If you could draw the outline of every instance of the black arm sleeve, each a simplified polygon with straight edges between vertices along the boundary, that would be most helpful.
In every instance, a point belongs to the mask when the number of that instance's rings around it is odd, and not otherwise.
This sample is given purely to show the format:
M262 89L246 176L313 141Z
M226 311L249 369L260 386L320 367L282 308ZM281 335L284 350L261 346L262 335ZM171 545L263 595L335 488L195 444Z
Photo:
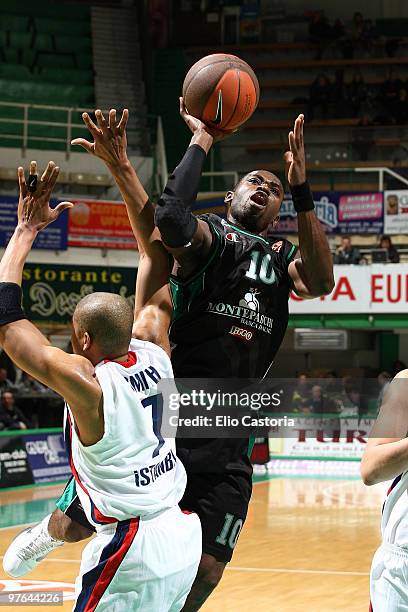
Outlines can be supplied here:
M169 177L163 193L155 210L155 222L161 233L164 243L168 246L174 248L186 246L191 240L196 230L198 221L192 213L190 209L196 198L204 162L206 157L204 150L199 145L191 145L187 150L181 162Z

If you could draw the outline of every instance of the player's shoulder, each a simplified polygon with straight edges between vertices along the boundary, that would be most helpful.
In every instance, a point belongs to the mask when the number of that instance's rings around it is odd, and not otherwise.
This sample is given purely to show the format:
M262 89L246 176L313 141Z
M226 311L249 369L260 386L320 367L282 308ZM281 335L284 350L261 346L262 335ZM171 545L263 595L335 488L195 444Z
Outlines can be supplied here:
M129 351L133 351L137 355L145 355L159 359L166 363L171 363L168 355L164 349L159 345L149 341L141 340L137 338L132 338L129 347Z
M222 231L224 228L225 220L221 217L213 213L204 213L199 215L196 217L209 224L211 226L217 228L217 229Z
M408 378L408 369L403 369L405 370L402 370L395 375L394 380L397 379L406 378L404 379Z

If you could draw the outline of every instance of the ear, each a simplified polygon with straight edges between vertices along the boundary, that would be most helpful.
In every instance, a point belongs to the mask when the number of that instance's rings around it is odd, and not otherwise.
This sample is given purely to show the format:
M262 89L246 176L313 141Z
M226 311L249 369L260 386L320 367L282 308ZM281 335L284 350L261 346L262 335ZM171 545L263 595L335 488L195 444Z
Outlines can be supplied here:
M91 338L88 332L85 332L82 341L82 350L85 351L89 349L91 345Z
M232 191L228 191L225 196L224 201L225 204L230 204L231 202L234 197L234 192Z

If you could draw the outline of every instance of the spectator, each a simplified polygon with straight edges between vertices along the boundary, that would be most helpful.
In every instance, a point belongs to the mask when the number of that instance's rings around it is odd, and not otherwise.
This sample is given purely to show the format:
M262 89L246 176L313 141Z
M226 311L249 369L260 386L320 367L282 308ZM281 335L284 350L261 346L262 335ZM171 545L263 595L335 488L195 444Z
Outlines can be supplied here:
M313 414L319 414L338 413L336 403L324 394L320 385L314 385L311 390L311 398L308 402L308 406Z
M407 368L406 364L402 361L398 359L399 360L394 361L393 364L392 372L392 376L395 377L397 373L398 373L402 370L406 369Z
M309 120L314 120L316 109L321 109L321 119L327 119L329 106L331 99L331 95L332 89L330 81L324 73L320 73L310 86L309 97L308 114Z
M325 11L317 11L312 15L312 19L309 25L309 41L318 48L315 57L316 61L321 59L324 51L331 42L333 37L332 29L324 12Z
M334 257L334 263L342 265L349 264L359 264L361 257L360 250L352 246L350 236L341 236L341 245L337 248L336 253Z
M395 116L396 108L399 97L399 92L403 85L401 80L396 76L393 68L390 68L386 79L381 87L380 98L385 112L387 117L385 118L393 120Z
M395 105L394 118L397 125L402 125L408 123L408 99L407 90L405 86L400 88L397 99Z
M0 368L0 393L7 390L13 389L14 387L13 383L7 378L7 372L6 368Z
M386 371L384 371L379 374L377 378L379 386L378 404L378 408L380 408L382 404L384 395L386 391L386 390L392 379L392 377L390 373Z
M9 390L2 392L0 410L0 429L7 430L12 430L27 429L29 426L29 422L20 409L15 404L15 400L13 392Z
M368 88L364 80L362 73L359 70L354 72L353 77L348 87L348 101L350 105L350 110L353 117L359 117L362 106L367 102L368 98Z
M24 372L22 378L21 382L17 388L18 393L25 394L29 394L33 392L36 393L40 392L41 393L47 392L47 388L30 375Z
M356 129L353 130L353 136L352 147L358 160L361 161L367 161L369 154L373 147L374 143L374 129L369 127L373 125L368 115L364 114L361 118Z
M292 395L292 408L294 412L303 412L305 407L310 399L310 389L308 381L308 376L304 373L300 373L297 378L297 383Z
M391 237L384 235L380 238L379 248L387 250L387 263L399 263L400 260L398 252L396 248L392 243Z

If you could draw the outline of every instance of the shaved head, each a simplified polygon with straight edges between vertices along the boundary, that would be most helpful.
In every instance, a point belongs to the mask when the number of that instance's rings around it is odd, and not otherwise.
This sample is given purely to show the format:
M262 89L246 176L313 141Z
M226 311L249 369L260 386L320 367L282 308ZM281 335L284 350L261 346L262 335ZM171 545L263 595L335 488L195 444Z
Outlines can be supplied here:
M73 340L74 352L82 353L79 347L81 338L86 332L92 341L97 346L100 353L104 358L110 358L127 353L131 337L134 317L132 308L125 298L113 293L97 292L84 297L77 305L73 315L73 323L74 331Z

